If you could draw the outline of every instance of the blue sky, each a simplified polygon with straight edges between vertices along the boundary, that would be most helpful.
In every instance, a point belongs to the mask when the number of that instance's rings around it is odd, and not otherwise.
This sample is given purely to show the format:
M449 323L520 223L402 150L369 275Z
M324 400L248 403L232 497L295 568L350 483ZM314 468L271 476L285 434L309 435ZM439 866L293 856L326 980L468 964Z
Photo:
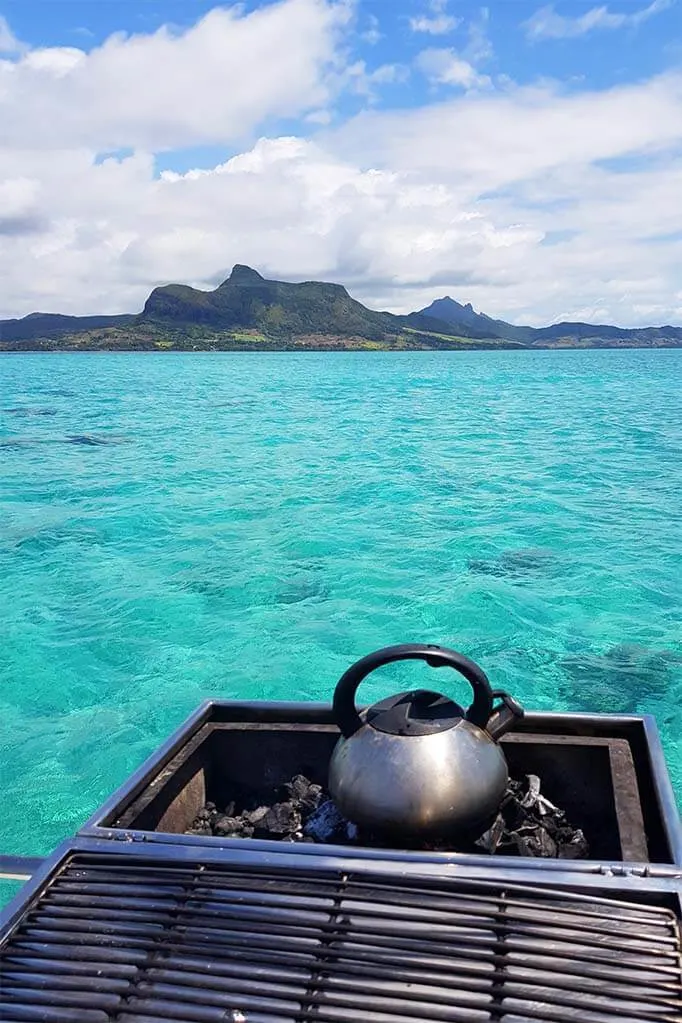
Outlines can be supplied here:
M547 4L530 0L493 0L486 6L466 0L453 0L443 8L446 17L459 20L458 27L438 35L413 31L410 26L421 18L436 21L438 9L418 0L364 0L358 5L356 50L375 65L397 62L409 64L428 41L444 40L461 49L466 47L468 26L480 20L482 9L487 10L486 31L493 50L488 66L491 73L506 74L522 84L544 76L583 86L602 87L647 76L679 63L682 53L681 9L674 3L662 3L650 16L637 21L635 16L653 5L645 0L616 0L608 4L569 0L552 5L559 15L576 22L590 11L604 7L610 14L635 20L618 27L594 27L574 36L529 38L526 23ZM3 0L0 7L16 34L36 46L76 46L88 50L102 44L113 32L147 33L167 24L186 29L217 5L213 0ZM426 82L399 85L390 99L417 104L429 99ZM266 5L251 1L241 5L247 12Z
M631 324L682 320L682 4L673 0L613 0L609 3L441 0L289 0L222 5L208 0L0 0L0 265L6 284L0 317L47 307L75 313L136 308L153 284L174 278L209 287L236 261L253 263L270 275L337 279L368 304L405 311L445 293L521 323L580 317Z

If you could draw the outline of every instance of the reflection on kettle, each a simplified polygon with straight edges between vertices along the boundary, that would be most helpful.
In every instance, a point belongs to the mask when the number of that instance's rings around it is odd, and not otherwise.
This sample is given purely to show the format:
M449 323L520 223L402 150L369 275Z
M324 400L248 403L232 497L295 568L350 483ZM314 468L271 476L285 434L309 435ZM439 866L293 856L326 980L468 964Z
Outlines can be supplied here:
M334 693L334 715L342 734L333 752L329 772L329 790L341 813L362 828L382 832L398 832L420 838L483 827L500 805L508 779L507 764L497 740L523 717L523 708L503 691L493 691L483 669L460 653L434 645L405 644L384 648L361 659L343 674ZM429 690L414 690L384 699L360 714L355 707L355 692L369 673L386 664L419 658L433 667L451 667L464 676L473 688L473 702L466 711L451 699Z

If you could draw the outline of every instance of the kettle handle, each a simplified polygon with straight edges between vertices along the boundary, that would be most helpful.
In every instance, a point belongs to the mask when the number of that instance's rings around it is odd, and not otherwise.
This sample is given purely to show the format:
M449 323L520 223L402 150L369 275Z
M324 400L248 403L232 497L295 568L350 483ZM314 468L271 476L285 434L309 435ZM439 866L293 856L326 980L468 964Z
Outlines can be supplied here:
M401 644L383 648L364 657L351 666L342 676L337 684L333 699L333 711L336 722L345 738L350 738L363 724L355 705L355 695L360 684L371 672L384 665L398 661L416 659L423 660L432 667L451 667L464 676L473 688L473 701L466 714L467 721L485 729L493 710L493 693L487 676L477 664L458 652L433 644Z

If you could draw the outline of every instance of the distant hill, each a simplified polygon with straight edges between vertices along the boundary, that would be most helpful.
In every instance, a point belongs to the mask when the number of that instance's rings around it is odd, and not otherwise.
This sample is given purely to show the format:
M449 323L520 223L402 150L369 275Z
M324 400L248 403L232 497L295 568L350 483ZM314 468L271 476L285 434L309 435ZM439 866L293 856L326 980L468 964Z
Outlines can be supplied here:
M682 327L669 326L637 328L621 328L609 325L594 325L578 322L563 322L542 328L514 325L474 311L471 304L462 305L448 296L432 302L417 315L435 317L449 324L451 329L463 330L474 328L502 339L519 342L528 347L672 347L682 346Z
M682 328L666 327L634 330L578 324L560 324L540 329L513 325L475 312L470 304L462 305L448 297L437 300L425 309L405 316L371 310L350 296L342 285L312 281L297 283L268 280L249 267L237 263L228 278L213 291L204 291L177 283L154 288L139 315L77 317L38 313L19 319L0 321L0 351L53 350L136 350L431 349L549 347L682 346Z
M529 334L528 343L535 347L551 344L555 346L568 343L588 347L682 347L682 328L668 325L658 327L624 328L608 325L593 325L577 322L562 322L545 328L524 328Z
M446 297L434 301L427 307L419 311L418 315L433 317L464 330L474 328L479 331L485 331L496 336L503 336L503 330L505 333L515 330L523 331L525 328L515 328L510 324L492 319L484 314L480 314L474 311L471 304L462 305L447 295Z
M23 341L43 337L58 337L80 331L108 327L122 327L134 321L136 317L132 314L88 316L81 317L57 314L41 313L36 312L19 319L0 320L0 341L11 340Z

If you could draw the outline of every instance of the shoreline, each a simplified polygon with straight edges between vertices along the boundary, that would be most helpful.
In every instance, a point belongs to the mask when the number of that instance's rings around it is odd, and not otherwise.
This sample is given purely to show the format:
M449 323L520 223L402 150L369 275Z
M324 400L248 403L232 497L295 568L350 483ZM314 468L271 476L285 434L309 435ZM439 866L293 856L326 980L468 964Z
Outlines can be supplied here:
M46 348L40 347L2 348L0 342L0 355L44 354L49 355L146 354L163 356L177 354L189 355L224 354L279 354L283 353L316 354L324 353L329 354L355 353L372 355L447 352L465 353L470 352L494 352L503 351L536 352L544 351L557 352L614 351L669 351L682 350L682 344L638 345L546 345L524 346L520 344L480 345L460 345L456 346L399 348L301 346L297 345L260 347L180 348Z

